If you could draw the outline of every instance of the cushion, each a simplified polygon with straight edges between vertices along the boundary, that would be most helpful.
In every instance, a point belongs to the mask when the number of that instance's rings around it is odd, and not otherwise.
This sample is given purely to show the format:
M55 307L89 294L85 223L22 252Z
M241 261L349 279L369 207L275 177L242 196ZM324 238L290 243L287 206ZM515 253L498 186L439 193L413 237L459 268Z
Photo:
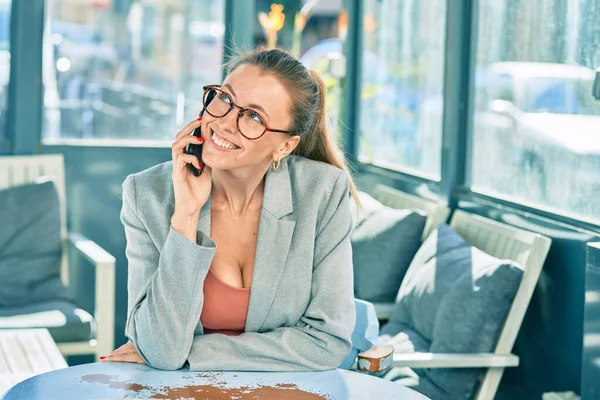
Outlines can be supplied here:
M359 190L357 194L362 207L363 208L359 209L354 201L350 202L351 215L353 220L353 228L363 223L365 219L373 213L387 207L367 193Z
M457 232L447 225L442 225L428 238L419 250L410 266L402 283L389 323L381 331L390 335L403 334L402 330L407 327L430 343L428 351L435 353L458 353L491 352L494 348L513 300L521 281L523 272L520 266L511 261L497 259L466 243ZM415 389L434 399L469 399L476 387L480 369L420 369L415 371L420 376Z
M426 221L426 216L416 211L395 209L384 206L370 205L370 210L366 207L351 235L353 255L355 297L372 302L393 302L396 296L403 278L411 262L421 243L421 239Z
M31 328L47 328L56 343L87 341L96 338L96 327L92 316L84 310L77 307L73 302L67 300L57 299L28 305L0 308L0 329Z
M62 252L62 246L60 234L60 211L58 195L53 182L46 181L39 183L33 183L0 190L0 255L0 307L13 306L37 302L53 298L67 298L67 292L60 280L60 263Z
M421 352L429 352L431 344L429 340L424 337L410 326L401 322L388 322L381 328L380 335L378 342L382 344L389 344L394 345L395 351L404 353Z

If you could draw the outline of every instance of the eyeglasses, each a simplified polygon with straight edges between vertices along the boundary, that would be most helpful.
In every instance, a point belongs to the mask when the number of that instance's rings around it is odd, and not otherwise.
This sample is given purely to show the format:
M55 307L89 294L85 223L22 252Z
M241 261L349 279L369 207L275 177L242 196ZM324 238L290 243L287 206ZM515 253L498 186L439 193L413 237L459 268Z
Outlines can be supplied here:
M271 129L257 112L251 109L244 108L234 103L229 95L220 89L220 85L210 85L204 87L203 105L206 112L210 115L217 118L221 118L226 115L235 107L240 109L237 116L237 128L243 136L250 140L256 140L263 136L265 132L276 132L289 134L293 135L293 133L285 130Z

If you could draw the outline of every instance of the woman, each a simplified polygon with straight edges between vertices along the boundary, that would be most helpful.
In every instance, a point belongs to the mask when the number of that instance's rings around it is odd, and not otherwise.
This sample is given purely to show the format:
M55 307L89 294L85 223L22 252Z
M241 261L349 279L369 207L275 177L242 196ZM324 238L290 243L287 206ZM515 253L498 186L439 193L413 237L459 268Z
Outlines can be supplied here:
M351 335L355 322L350 235L351 223L348 197L356 192L341 155L328 138L325 113L325 87L320 78L291 56L277 49L240 55L228 64L229 73L222 86L206 87L203 117L185 127L177 136L172 146L172 161L130 176L124 181L121 219L125 227L129 267L127 335L131 341L103 360L147 363L154 368L176 370L188 363L191 370L244 370L279 371L324 370L338 367L351 349ZM200 168L199 159L185 152L188 145L203 143L204 170L199 177L193 176L187 164ZM202 128L202 138L190 135L197 126Z

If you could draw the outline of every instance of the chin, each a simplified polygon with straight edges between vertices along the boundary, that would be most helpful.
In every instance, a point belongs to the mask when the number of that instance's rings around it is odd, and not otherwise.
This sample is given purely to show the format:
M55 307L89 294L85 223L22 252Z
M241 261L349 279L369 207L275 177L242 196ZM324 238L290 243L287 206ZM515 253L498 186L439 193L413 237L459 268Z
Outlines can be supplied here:
M229 160L224 160L223 157L216 157L211 154L207 154L205 158L203 153L203 158L202 160L204 164L214 170L226 170L231 169L239 167L233 163Z

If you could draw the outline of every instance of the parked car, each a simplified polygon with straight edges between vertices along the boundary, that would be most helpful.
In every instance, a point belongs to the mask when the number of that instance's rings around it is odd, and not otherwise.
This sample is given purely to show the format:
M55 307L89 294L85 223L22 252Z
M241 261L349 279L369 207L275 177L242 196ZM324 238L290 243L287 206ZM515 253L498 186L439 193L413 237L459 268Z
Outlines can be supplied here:
M477 184L499 190L503 193L517 196L522 199L577 211L583 207L589 207L589 195L600 196L600 111L600 103L592 97L592 87L595 74L593 70L582 66L561 64L525 62L502 62L491 64L489 68L476 74L476 100L474 106L472 161L472 180ZM419 126L420 146L430 146L441 139L441 125L435 124L440 118L442 110L441 98L427 100L423 105ZM440 160L428 160L428 169Z

